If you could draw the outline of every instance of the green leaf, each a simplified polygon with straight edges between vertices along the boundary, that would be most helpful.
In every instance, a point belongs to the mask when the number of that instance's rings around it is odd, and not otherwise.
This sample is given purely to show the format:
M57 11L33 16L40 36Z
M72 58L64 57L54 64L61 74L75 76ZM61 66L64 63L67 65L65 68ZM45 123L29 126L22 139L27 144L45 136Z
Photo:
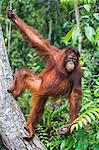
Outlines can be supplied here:
M71 139L69 144L68 145L68 149L72 149L72 148L74 144L74 139Z
M86 113L94 120L95 120L95 116L90 112Z
M90 111L97 116L98 117L99 117L99 113L98 113L94 110Z
M96 42L95 41L95 37L96 33L93 27L92 27L88 25L86 26L85 27L85 34L88 40L92 43Z
M78 130L78 124L73 124L70 129L70 133L71 133L75 130L74 129Z
M99 144L97 144L95 143L93 147L94 147L94 150L99 150Z
M91 4L95 4L96 2L96 0L87 0L87 3Z
M82 19L89 19L89 16L87 15L85 15L80 18Z
M61 143L62 140L58 139L60 140L56 140L54 143L53 141L53 148L57 146Z
M85 119L88 120L89 123L91 123L91 119L88 115L84 115Z
M99 108L95 108L94 110L98 112L99 112Z
M64 139L61 144L60 146L60 150L65 150L66 147L68 143L68 139Z
M83 125L87 125L87 120L84 118L79 119L85 124Z
M95 44L99 45L99 27L97 27L96 32L95 40Z
M82 4L84 2L84 4L93 4L94 3L95 5L96 1L97 0L82 0L84 1L81 0L61 0L61 3L66 4L70 3L69 4L81 3Z
M72 36L73 45L76 43L79 35L80 30L78 26L76 25L73 27Z
M96 20L99 21L99 13L94 13L93 15Z
M99 88L94 91L94 95L95 97L99 97Z
M91 7L91 6L87 4L85 6L84 4L84 8L87 9L85 10L89 12Z
M79 120L78 123L81 128L82 128L83 124L82 121Z
M86 109L94 104L94 102L91 102L85 105L81 108L81 112L84 110L88 110ZM90 92L89 90L88 92Z
M63 42L67 45L69 40L71 39L72 35L72 34L74 27L66 34L66 36L62 38L62 42Z

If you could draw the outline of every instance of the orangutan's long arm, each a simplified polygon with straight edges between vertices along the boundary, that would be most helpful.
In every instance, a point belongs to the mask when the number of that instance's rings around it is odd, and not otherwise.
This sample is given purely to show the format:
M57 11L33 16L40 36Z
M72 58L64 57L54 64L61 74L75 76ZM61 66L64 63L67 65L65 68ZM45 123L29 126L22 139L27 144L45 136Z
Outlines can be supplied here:
M44 39L43 39L42 35L41 35L37 32L38 31L29 26L25 23L24 22L24 21L11 11L8 11L8 18L12 20L12 21L18 28L22 33L24 36L24 37L28 39L28 41L33 45L31 46L38 49L38 51L39 55L44 57L48 56L52 57L58 53L59 51L59 49L55 47L50 45L48 42L48 40Z
M81 85L75 85L77 86L73 88L75 89L73 89L69 99L70 105L70 109L69 113L70 119L70 123L72 123L78 116L79 110L80 112L81 105L82 93L82 89Z

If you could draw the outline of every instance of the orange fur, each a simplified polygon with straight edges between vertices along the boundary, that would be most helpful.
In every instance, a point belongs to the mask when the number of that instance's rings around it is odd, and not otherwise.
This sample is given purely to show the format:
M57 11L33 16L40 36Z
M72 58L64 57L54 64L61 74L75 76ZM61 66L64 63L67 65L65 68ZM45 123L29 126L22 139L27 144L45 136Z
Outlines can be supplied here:
M22 19L21 19L11 11L8 11L8 16L14 23L23 34L29 41L29 42L33 45L31 46L36 48L39 55L39 56L43 57L43 59L45 63L45 69L38 75L37 75L32 71L26 68L22 68L17 71L16 71L12 85L9 91L16 97L20 96L25 89L29 89L32 93L31 104L31 109L29 117L27 121L27 123L26 127L29 131L30 135L31 138L34 133L34 128L32 131L32 126L33 124L33 128L43 112L44 108L44 105L49 95L50 96L54 96L65 95L65 94L69 96L70 108L70 113L69 111L70 119L70 123L68 127L70 129L70 125L77 116L79 112L80 108L80 104L82 93L81 80L82 76L82 72L81 67L79 63L79 57L80 55L78 50L74 48L68 48L61 50L49 44L47 40L44 40L42 36L34 29L33 29L22 21ZM76 58L75 64L72 60L73 66L70 68L75 67L71 72L68 71L66 67L66 63L70 61L67 60L72 56L73 53L73 58ZM68 65L68 67L70 66L72 65Z

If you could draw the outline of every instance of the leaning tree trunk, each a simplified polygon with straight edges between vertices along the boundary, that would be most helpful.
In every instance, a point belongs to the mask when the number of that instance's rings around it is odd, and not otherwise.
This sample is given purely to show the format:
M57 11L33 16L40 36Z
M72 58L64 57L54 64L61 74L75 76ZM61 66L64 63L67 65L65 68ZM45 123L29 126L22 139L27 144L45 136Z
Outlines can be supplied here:
M32 141L29 142L23 139L28 133L26 132L24 128L25 124L25 120L23 115L20 109L16 103L16 102L14 99L7 91L8 88L11 80L11 70L6 52L3 36L1 28L1 25L0 28L0 135L5 146L10 150L46 150L46 149L43 145L39 140L37 136L34 137Z

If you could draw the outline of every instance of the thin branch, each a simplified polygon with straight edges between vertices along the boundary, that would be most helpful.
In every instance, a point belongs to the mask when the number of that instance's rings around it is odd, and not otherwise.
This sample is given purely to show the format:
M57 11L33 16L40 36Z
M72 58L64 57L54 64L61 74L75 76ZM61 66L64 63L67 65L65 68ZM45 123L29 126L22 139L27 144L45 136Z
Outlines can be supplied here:
M11 22L9 22L9 26L8 35L8 48L7 49L9 54L10 48L10 46L11 42L10 44L11 38ZM12 10L12 0L10 0L10 10Z
M81 51L82 47L82 34L80 26L80 17L78 5L77 3L74 4L75 10L75 14L77 26L79 30L78 41L78 47L79 53Z
M50 18L49 25L49 31L48 36L48 40L51 41L52 28L52 18Z

